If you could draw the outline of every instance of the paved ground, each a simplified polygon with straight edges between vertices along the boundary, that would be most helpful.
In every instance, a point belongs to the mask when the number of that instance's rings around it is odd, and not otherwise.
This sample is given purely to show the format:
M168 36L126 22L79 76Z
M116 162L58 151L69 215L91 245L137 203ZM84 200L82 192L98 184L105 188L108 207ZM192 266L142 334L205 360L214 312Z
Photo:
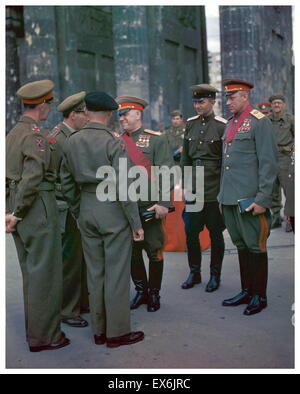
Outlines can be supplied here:
M63 326L64 330L72 342L70 346L53 352L30 353L25 342L21 275L17 261L15 248L11 236L7 235L7 298L6 367L16 369L22 368L81 369L125 369L199 369L272 368L289 369L294 368L294 328L291 321L293 315L292 308L294 301L294 238L292 233L285 233L284 229L277 229L272 231L269 243L270 270L269 281L269 308L257 315L249 317L243 316L244 306L228 309L221 306L222 300L236 294L240 290L237 257L235 250L226 233L226 251L224 264L222 285L216 293L208 294L204 290L209 274L209 255L205 253L203 264L203 277L205 283L188 290L182 290L180 285L187 275L186 253L166 253L166 262L162 295L162 308L155 313L148 313L144 305L132 312L132 325L134 330L145 330L145 340L135 345L111 349L93 344L90 328L78 329Z

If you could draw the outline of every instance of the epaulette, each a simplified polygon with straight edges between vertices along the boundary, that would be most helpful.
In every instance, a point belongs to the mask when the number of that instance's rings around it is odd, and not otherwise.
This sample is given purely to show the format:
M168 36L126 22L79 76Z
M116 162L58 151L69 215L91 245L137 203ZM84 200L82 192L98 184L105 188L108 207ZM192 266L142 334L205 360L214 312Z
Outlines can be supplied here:
M261 119L265 117L265 115L259 111L255 109L254 109L249 113L252 115L257 119Z
M55 126L49 135L51 137L56 137L59 133L60 132L60 128L57 126L59 125Z
M38 126L34 124L32 126L32 131L36 133L42 133Z
M215 116L214 119L225 124L227 124L228 121L224 118L220 116Z
M163 133L159 132L147 129L144 129L144 132L150 134L158 136L161 136L162 134Z
M200 116L201 115L197 115L195 116L187 119L187 121L189 121L194 120L199 118Z

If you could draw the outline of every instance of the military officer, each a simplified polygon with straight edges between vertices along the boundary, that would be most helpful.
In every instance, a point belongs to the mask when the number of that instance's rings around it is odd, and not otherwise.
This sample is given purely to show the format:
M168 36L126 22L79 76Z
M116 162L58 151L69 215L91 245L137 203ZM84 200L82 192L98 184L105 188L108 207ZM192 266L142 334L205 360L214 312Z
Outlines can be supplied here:
M253 87L252 83L237 79L225 79L223 83L228 107L233 115L230 119L225 132L223 150L222 173L220 192L217 198L221 204L226 226L233 242L238 250L240 269L242 292L233 298L224 301L222 305L227 307L248 304L243 314L248 316L261 312L267 305L268 256L267 251L267 239L270 233L271 217L269 210L271 206L273 185L278 171L276 145L272 124L269 119L250 105L250 91Z
M267 116L271 115L272 111L271 107L271 103L267 101L263 102L260 102L257 106L258 110L264 114L266 116Z
M53 350L64 347L70 343L60 328L60 317L62 298L62 274L61 241L57 208L55 200L54 184L56 177L53 155L55 147L45 137L39 128L39 123L48 117L53 99L54 83L48 79L29 83L23 86L17 91L17 95L21 100L24 106L24 114L7 136L6 145L6 170L7 200L6 231L12 233L17 250L23 281L26 336L30 351L37 352L44 350Z
M164 130L167 137L172 153L174 161L176 162L180 162L181 154L183 147L183 141L185 129L185 125L182 112L179 110L175 110L171 112L171 121L172 125Z
M272 108L272 113L269 117L274 127L276 142L277 142L279 169L279 173L274 186L274 200L272 205L273 219L272 227L275 228L281 226L281 222L280 211L282 206L281 201L281 186L286 196L289 180L288 175L292 152L292 148L294 144L294 116L285 112L286 104L285 96L279 93L278 94L274 94L269 98Z
M120 201L117 191L111 198L105 199L100 191L103 183L106 178L99 175L104 169L109 167L114 170L116 183L111 183L115 191L119 181L119 160L128 158L125 147L107 126L114 110L118 109L118 105L112 97L101 91L94 91L87 94L85 98L89 122L79 131L72 134L65 143L63 161L61 167L61 182L63 194L70 207L71 212L77 218L81 234L85 260L87 265L89 298L90 303L92 326L95 344L100 345L106 343L108 347L117 347L123 345L129 345L143 340L144 332L130 332L130 314L129 303L130 281L130 265L132 246L132 237L138 241L143 239L143 232L140 220L137 203L130 201Z
M80 316L81 289L86 289L86 285L82 282L86 279L84 272L86 268L83 255L80 232L77 226L76 222L68 208L68 204L63 200L59 176L56 183L56 197L61 219L62 235L62 244L63 252L62 256L63 262L63 292L62 317L62 322L73 327L85 327L88 325L87 321ZM87 117L84 99L86 94L84 91L68 97L58 105L57 110L63 114L63 121L54 127L49 136L56 141L56 166L58 175L62 159L63 145L72 132L78 131L87 123Z
M190 273L187 279L182 285L182 289L188 289L201 282L201 246L199 240L199 234L203 229L205 224L209 231L211 243L210 280L206 287L206 292L212 292L218 289L220 282L221 271L225 247L223 233L225 228L222 216L219 209L219 205L217 201L217 195L219 191L221 170L222 148L222 138L227 121L223 118L215 115L213 110L217 89L210 85L206 84L202 84L192 86L194 108L197 113L197 115L187 120L181 163L182 170L187 166L204 166L204 208L199 212L183 212L187 244L188 261L190 270Z
M124 132L122 136L127 145L130 158L133 164L143 166L148 169L149 181L149 193L147 201L138 201L139 208L141 213L154 210L156 213L155 218L143 223L145 238L143 243L134 242L131 267L131 275L137 292L134 298L131 302L131 309L135 309L146 303L148 312L156 312L160 307L160 293L163 274L163 248L165 239L162 224L162 220L168 213L168 208L171 204L170 199L165 202L163 198L159 201L155 201L151 200L150 190L151 176L151 166L164 166L171 167L174 165L167 139L160 132L144 129L142 114L148 103L143 99L131 96L122 96L115 98L120 107L118 112L121 126ZM145 250L149 259L149 280L147 276L142 251ZM163 196L165 190L160 190Z

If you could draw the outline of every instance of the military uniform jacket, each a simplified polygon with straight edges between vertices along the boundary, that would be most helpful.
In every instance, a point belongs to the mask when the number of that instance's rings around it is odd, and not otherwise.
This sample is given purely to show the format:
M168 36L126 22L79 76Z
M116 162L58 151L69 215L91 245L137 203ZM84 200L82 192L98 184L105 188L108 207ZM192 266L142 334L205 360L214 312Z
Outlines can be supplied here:
M211 202L216 201L220 185L222 150L222 138L227 120L217 116L213 113L207 117L202 117L199 115L188 119L186 126L186 131L184 137L183 151L181 158L181 166L183 172L185 166L204 166L204 198L205 202Z
M170 148L166 136L158 132L142 128L132 134L132 137L136 145L141 151L147 159L151 162L153 166L165 166L169 168L173 167L175 164L171 155ZM157 203L168 208L171 204L170 200L166 201L159 199L156 201L151 201L151 182L149 179L148 188L148 201L138 201L139 207L149 207ZM163 191L161 183L158 187L160 191L160 197L164 191L168 192L172 191L174 187L173 177L171 177L170 184L170 189Z
M284 114L283 116L277 117L272 114L269 117L274 127L275 137L279 152L284 154L291 155L291 148L294 143L294 116L289 114Z
M105 125L99 122L88 122L80 131L72 133L65 143L63 149L63 158L60 173L63 194L70 207L71 212L77 217L79 216L80 194L81 187L92 184L97 185L102 181L96 175L99 168L103 166L111 166L115 170L117 190L117 201L118 199L119 169L119 159L124 158L128 158L125 145ZM139 216L137 204L131 201L120 201L125 214L132 229L136 230L142 227Z
M226 144L226 134L228 130L228 125L225 132L223 147L222 176L220 190L218 197L218 201L225 205L237 205L237 201L240 199L250 198L254 197L257 204L266 208L270 208L272 203L272 197L273 185L278 173L277 156L276 144L272 124L268 118L258 111L253 110L247 117L239 128L232 142Z
M185 131L185 125L177 127L172 126L166 129L165 131L165 135L166 135L171 149L174 155L175 152L173 151L177 149L181 146L183 146L184 135Z
M9 192L9 185L13 183L17 185L17 191L14 206L7 208L17 217L24 218L36 198L41 183L46 181L54 183L57 175L54 164L52 151L56 148L49 142L42 133L35 121L31 117L22 116L14 128L9 133L6 138L6 179L8 194Z

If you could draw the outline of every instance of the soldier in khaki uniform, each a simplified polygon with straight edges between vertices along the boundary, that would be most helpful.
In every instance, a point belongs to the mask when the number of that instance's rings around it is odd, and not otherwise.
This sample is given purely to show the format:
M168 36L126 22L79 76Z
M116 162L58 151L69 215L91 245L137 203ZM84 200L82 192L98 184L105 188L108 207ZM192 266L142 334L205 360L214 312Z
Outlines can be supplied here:
M222 216L220 212L217 200L220 184L222 153L222 138L227 121L225 119L215 115L213 111L217 89L210 85L206 84L201 84L192 86L194 107L198 115L187 120L181 163L183 174L184 166L190 166L195 167L200 166L204 166L204 206L201 212L187 212L186 209L183 213L187 243L188 261L190 269L190 273L187 279L182 285L182 289L188 289L201 282L201 246L199 240L199 235L205 224L209 231L211 242L210 280L206 287L206 292L211 292L216 291L219 287L225 247L223 233L225 228Z
M294 141L294 116L286 113L285 110L286 104L286 100L283 95L278 93L279 94L273 94L269 99L272 109L272 113L269 118L274 126L275 137L277 144L278 153L279 173L274 186L274 197L272 205L273 221L272 228L281 227L281 222L280 211L282 206L281 199L281 188L282 186L285 196L287 192L287 183L289 182L288 175Z
M112 115L112 111L119 107L114 99L103 92L95 91L87 94L85 99L89 121L81 130L72 134L64 145L64 155L61 167L61 182L63 194L70 207L71 212L78 220L88 275L88 285L92 325L94 336L95 344L100 345L106 342L108 347L115 347L132 344L141 341L144 337L143 332L130 332L130 312L129 303L130 281L130 263L132 248L132 237L138 241L144 238L136 202L128 201L120 201L118 184L119 186L120 159L127 159L127 153L125 147L107 126ZM110 182L113 189L112 198L103 199L103 193L100 192L105 176L101 177L99 173L106 168L114 169L115 179Z
M62 254L63 264L63 289L62 322L73 327L85 327L88 325L87 321L80 316L80 306L82 289L86 289L86 268L83 255L80 232L77 226L76 222L68 208L68 204L64 201L61 190L59 175L56 184L56 198L60 214L62 234L62 246L63 250ZM65 142L72 132L78 131L87 123L87 117L84 99L86 94L85 92L81 92L66 98L57 108L58 111L63 113L63 121L54 127L49 135L56 143L56 167L58 175L62 159L63 147Z
M278 172L276 145L272 124L268 118L251 106L249 97L250 91L253 87L252 83L237 79L225 79L223 83L228 106L233 115L229 120L224 137L221 185L218 199L221 204L226 226L233 242L238 250L242 290L236 297L224 301L222 305L227 307L248 304L244 314L248 316L261 312L267 305L267 290L268 270L267 239L270 233L271 217L269 209L272 203L272 195L273 185Z
M173 158L175 162L180 162L181 154L183 147L183 142L185 129L185 125L182 112L179 110L175 110L171 112L171 121L172 125L164 130L167 137L171 150Z
M24 114L16 125L7 135L6 146L6 164L7 202L6 231L12 233L17 250L23 281L26 335L30 350L34 352L58 349L71 343L60 330L60 317L62 298L62 275L61 242L57 207L55 200L54 184L56 177L53 154L55 147L44 137L39 128L40 121L46 120L51 109L54 85L52 81L43 80L26 84L18 90L17 95L22 101L24 105Z
M149 192L147 201L138 201L139 208L141 213L154 210L156 213L155 218L143 223L145 238L144 242L140 243L135 242L133 246L132 262L131 267L131 275L137 292L134 298L131 302L131 309L135 309L146 303L148 312L156 312L160 307L160 294L163 272L163 248L165 239L162 224L162 220L168 213L168 209L171 204L170 199L167 201L151 201L151 166L164 166L171 167L174 165L167 139L162 133L143 128L142 114L148 103L144 100L140 98L129 96L123 96L115 98L120 107L118 112L123 133L122 137L127 144L129 155L133 165L141 165L148 169ZM145 250L149 259L149 279L148 281L142 251ZM161 189L162 196L165 191Z

